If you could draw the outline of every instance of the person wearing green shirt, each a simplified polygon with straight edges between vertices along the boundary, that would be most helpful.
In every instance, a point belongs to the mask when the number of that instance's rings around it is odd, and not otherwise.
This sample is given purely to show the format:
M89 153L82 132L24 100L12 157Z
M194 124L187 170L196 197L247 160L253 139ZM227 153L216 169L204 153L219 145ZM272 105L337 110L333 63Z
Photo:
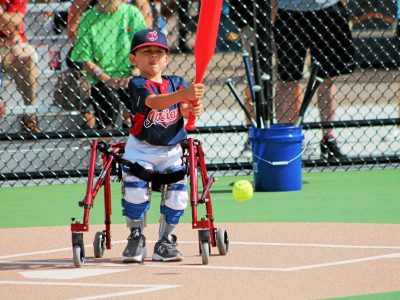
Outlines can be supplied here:
M126 91L129 80L133 74L133 70L129 60L130 48L131 41L135 33L143 29L147 28L143 15L136 6L126 3L122 0L99 0L97 5L85 12L81 19L71 58L75 62L83 64L83 67L88 74L88 78L92 84L91 93L98 128L114 129L121 103L126 103L130 97ZM130 120L125 115L123 119Z

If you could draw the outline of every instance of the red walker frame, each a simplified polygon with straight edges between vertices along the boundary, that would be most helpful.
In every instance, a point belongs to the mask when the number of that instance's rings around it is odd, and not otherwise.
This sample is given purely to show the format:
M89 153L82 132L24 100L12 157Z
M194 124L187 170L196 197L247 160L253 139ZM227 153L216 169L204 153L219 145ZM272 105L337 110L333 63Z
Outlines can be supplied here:
M114 165L121 169L121 154L124 154L125 143L117 143L109 145L94 139L92 144L88 174L88 178L85 197L78 205L84 208L83 223L72 219L71 229L72 235L73 259L75 267L81 267L85 259L85 252L83 240L83 232L89 232L89 222L90 210L93 206L94 201L101 187L104 186L104 215L105 230L96 233L93 245L94 247L94 256L98 258L103 256L105 249L111 249L111 175ZM203 264L207 264L211 251L211 247L217 247L220 254L225 256L228 252L229 246L229 238L226 230L221 228L217 230L214 224L214 219L210 191L212 185L215 181L214 176L208 176L202 146L200 140L189 138L181 143L183 150L183 160L188 169L190 192L190 202L192 214L192 228L198 230L199 244L199 248ZM96 164L98 152L102 152L102 171L94 184ZM205 204L206 216L198 220L198 205ZM199 194L198 174L200 174L202 188L200 197Z

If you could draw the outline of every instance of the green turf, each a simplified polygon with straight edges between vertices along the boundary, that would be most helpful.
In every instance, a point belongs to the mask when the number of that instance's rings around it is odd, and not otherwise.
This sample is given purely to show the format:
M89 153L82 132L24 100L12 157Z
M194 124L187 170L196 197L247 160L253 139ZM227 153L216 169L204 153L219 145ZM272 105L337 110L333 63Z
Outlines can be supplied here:
M290 192L257 192L249 202L239 203L232 199L230 182L244 178L252 181L252 176L220 177L212 189L212 199L214 214L217 222L345 222L368 223L399 223L400 207L400 200L398 202L400 170L396 169L384 170L353 171L341 172L303 173L304 182L302 191ZM73 216L82 221L83 209L77 206L77 202L83 199L85 192L85 184L76 184L62 185L58 184L49 186L11 187L0 188L0 228L69 225ZM120 184L116 182L112 184L113 208L112 223L124 223L124 219L121 215L120 198ZM103 190L100 190L90 217L90 224L102 224L104 212L102 200ZM149 223L156 223L158 219L159 193L154 193L152 202L152 206L148 216ZM188 208L183 218L183 222L191 222L190 208ZM199 217L203 216L204 209L200 209Z
M400 299L400 292L389 292L391 293L375 294L363 295L350 297L336 298L328 299L331 300L396 300Z

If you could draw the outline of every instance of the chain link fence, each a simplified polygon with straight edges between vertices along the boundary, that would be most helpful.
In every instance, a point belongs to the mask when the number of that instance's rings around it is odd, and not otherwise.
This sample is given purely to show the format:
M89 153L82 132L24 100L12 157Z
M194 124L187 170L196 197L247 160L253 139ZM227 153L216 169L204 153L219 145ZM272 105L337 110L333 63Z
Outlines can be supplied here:
M102 128L98 119L96 125L89 122L89 116L95 116L93 101L84 98L88 91L84 76L71 75L67 62L67 56L72 44L67 34L67 16L72 2L29 2L24 20L27 40L36 53L18 57L18 63L12 63L9 56L5 56L7 45L1 45L2 83L0 97L8 110L0 121L0 185L78 181L87 175L91 140L100 138L115 142L124 142L129 134L124 125L124 106L114 107L119 115L111 128ZM354 59L355 69L352 74L335 77L337 107L334 120L321 121L316 95L305 114L303 126L305 136L303 162L306 171L321 170L387 167L398 168L400 160L400 107L398 95L400 88L400 46L397 1L379 0L372 1L352 0L346 7L346 17L350 25L355 47ZM230 78L241 99L246 98L247 79L241 51L250 51L250 42L257 43L262 72L270 76L270 83L264 89L264 99L272 101L276 96L276 86L278 81L276 49L273 36L270 0L245 1L225 0L222 13L216 51L205 76L206 91L204 112L197 120L197 131L191 135L199 138L203 143L208 167L211 172L238 174L250 174L252 170L252 155L248 151L248 120L225 84ZM176 74L191 82L195 76L193 48L200 1L161 0L151 1L153 25L166 32L171 46L170 61L166 74ZM331 158L321 157L320 145L323 131L333 127L343 157ZM310 73L310 57L307 56L302 82L306 84ZM35 63L33 67L28 63L31 57ZM277 117L273 115L271 121L277 123ZM65 76L76 76L70 80ZM325 1L304 1L308 3ZM55 99L64 97L64 101ZM24 120L24 115L31 118Z

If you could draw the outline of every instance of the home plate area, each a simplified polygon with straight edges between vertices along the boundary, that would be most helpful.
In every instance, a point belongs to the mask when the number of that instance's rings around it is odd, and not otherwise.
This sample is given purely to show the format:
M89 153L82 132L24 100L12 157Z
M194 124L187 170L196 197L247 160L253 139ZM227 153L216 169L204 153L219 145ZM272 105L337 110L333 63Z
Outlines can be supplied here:
M181 262L160 263L151 261L151 256L157 234L158 226L150 224L145 230L149 258L140 264L123 264L120 257L125 246L128 229L123 225L112 225L112 249L105 251L103 259L94 258L92 245L94 233L103 227L93 226L84 234L86 258L82 268L75 268L72 259L71 233L67 227L1 229L0 244L8 247L0 247L0 292L3 299L156 299L168 298L177 299L231 298L236 299L244 297L252 299L288 299L325 298L388 292L400 290L400 225L348 224L276 223L228 223L218 225L228 230L230 240L229 251L226 256L219 255L217 248L212 248L208 266L202 264L196 233L189 224L181 224L178 230L178 247L186 258ZM25 238L23 245L18 241L22 234Z

